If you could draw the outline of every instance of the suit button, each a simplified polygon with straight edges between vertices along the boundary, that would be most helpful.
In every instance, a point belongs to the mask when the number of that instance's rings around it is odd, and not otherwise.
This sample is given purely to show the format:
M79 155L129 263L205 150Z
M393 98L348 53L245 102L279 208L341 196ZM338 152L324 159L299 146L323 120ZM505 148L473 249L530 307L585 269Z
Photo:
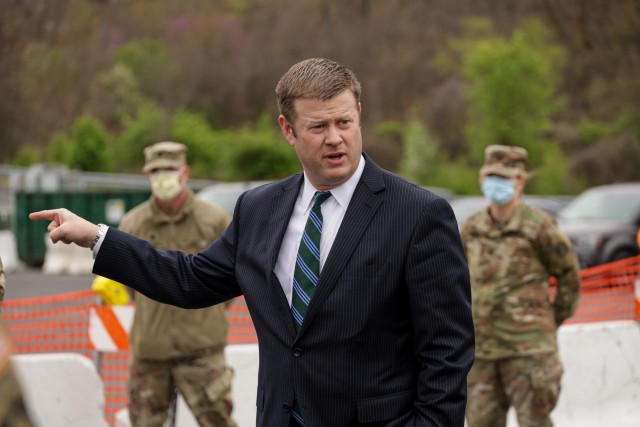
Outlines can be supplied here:
M286 403L282 405L283 411L287 413L291 411L291 406L288 404Z
M293 356L297 358L301 356L302 354L302 349L297 347L295 348L294 348L292 352Z

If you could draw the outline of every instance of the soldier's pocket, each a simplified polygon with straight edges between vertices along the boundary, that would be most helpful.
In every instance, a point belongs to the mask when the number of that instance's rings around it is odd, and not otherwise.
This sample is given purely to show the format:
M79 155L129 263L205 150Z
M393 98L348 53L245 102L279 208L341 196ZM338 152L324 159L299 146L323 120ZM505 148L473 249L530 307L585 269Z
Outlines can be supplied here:
M207 396L210 401L216 401L230 397L232 380L233 380L234 372L231 367L225 367L217 372L220 374L215 376L209 383L205 390Z
M556 406L559 396L561 388L561 381L564 370L560 361L556 354L549 356L545 356L546 362L535 368L530 373L531 382L534 393L534 398L538 407L543 408L550 412Z

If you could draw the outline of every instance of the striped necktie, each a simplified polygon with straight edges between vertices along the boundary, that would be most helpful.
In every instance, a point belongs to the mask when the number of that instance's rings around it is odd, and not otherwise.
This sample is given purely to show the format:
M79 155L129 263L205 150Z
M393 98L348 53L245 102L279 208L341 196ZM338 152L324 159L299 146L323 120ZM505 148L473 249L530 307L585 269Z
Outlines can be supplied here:
M312 296L319 281L320 269L320 246L323 218L320 206L330 197L331 192L316 192L315 201L308 218L300 243L297 256L293 280L292 301L291 309L297 331L300 329ZM291 417L301 426L305 426L304 421L299 403L294 395L293 407Z
M314 204L309 215L299 247L296 262L293 280L292 300L292 304L291 308L296 327L296 331L300 329L309 304L319 279L320 271L320 242L321 238L323 217L321 211L321 206L330 196L331 192L316 192Z

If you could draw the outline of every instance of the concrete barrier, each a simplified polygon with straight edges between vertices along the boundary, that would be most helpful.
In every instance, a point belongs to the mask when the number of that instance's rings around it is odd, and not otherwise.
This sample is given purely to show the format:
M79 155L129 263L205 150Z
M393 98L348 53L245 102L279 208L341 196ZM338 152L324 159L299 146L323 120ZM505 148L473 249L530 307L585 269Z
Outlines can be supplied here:
M0 230L0 257L2 260L5 272L10 273L21 267L22 265L18 257L15 235L10 230Z
M640 427L640 323L633 321L612 321L575 325L567 325L560 328L558 335L561 359L565 370L560 398L552 416L554 427ZM518 427L515 412L512 408L508 415L507 427Z
M74 244L65 244L61 242L53 244L48 234L49 233L45 233L44 237L46 249L44 263L41 270L45 274L61 274L78 275L91 274L94 262L92 252L86 248L83 248Z
M21 384L27 405L35 425L39 427L107 427L108 425L104 418L104 394L103 385L92 361L79 354L71 353L13 355L12 360L18 378Z
M559 335L560 354L565 371L562 384L562 392L557 406L552 415L556 427L580 427L601 426L634 427L640 426L640 323L633 321L612 321L575 325L568 325L560 328Z
M599 427L603 426L640 427L640 323L633 321L613 321L578 325L569 325L561 327L558 334L561 357L565 371L560 400L552 415L555 427ZM258 367L258 345L232 345L227 347L228 362L236 371L233 387L234 417L240 427L255 427L257 377ZM183 401L178 407L176 427L193 427L197 426ZM509 414L507 427L518 427L513 409ZM117 427L129 427L129 423Z
M555 427L598 427L603 426L640 427L640 323L633 321L612 321L561 327L558 334L561 358L565 369L562 393L557 406L552 415ZM18 355L14 357L17 372L24 386L29 407L35 410L39 426L54 427L95 427L106 426L102 414L104 403L102 384L91 361L80 355L64 354ZM233 416L239 427L255 426L258 365L258 344L227 345L226 354L228 363L235 371L233 386L234 411ZM176 427L194 427L198 426L183 400L178 403ZM116 416L118 427L129 427L128 417L125 409ZM509 413L508 427L518 426L513 411Z

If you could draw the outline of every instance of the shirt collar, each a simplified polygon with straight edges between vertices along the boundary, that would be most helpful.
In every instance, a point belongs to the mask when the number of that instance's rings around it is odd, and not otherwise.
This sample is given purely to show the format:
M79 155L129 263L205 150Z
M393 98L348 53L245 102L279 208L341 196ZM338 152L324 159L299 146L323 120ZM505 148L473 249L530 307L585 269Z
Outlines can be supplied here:
M330 190L332 195L340 206L345 210L346 210L352 197L356 187L362 175L365 165L365 158L361 155L359 164L354 173L348 180L334 189ZM304 175L305 177L302 192L302 205L309 209L316 192L319 191L309 182L305 171Z

